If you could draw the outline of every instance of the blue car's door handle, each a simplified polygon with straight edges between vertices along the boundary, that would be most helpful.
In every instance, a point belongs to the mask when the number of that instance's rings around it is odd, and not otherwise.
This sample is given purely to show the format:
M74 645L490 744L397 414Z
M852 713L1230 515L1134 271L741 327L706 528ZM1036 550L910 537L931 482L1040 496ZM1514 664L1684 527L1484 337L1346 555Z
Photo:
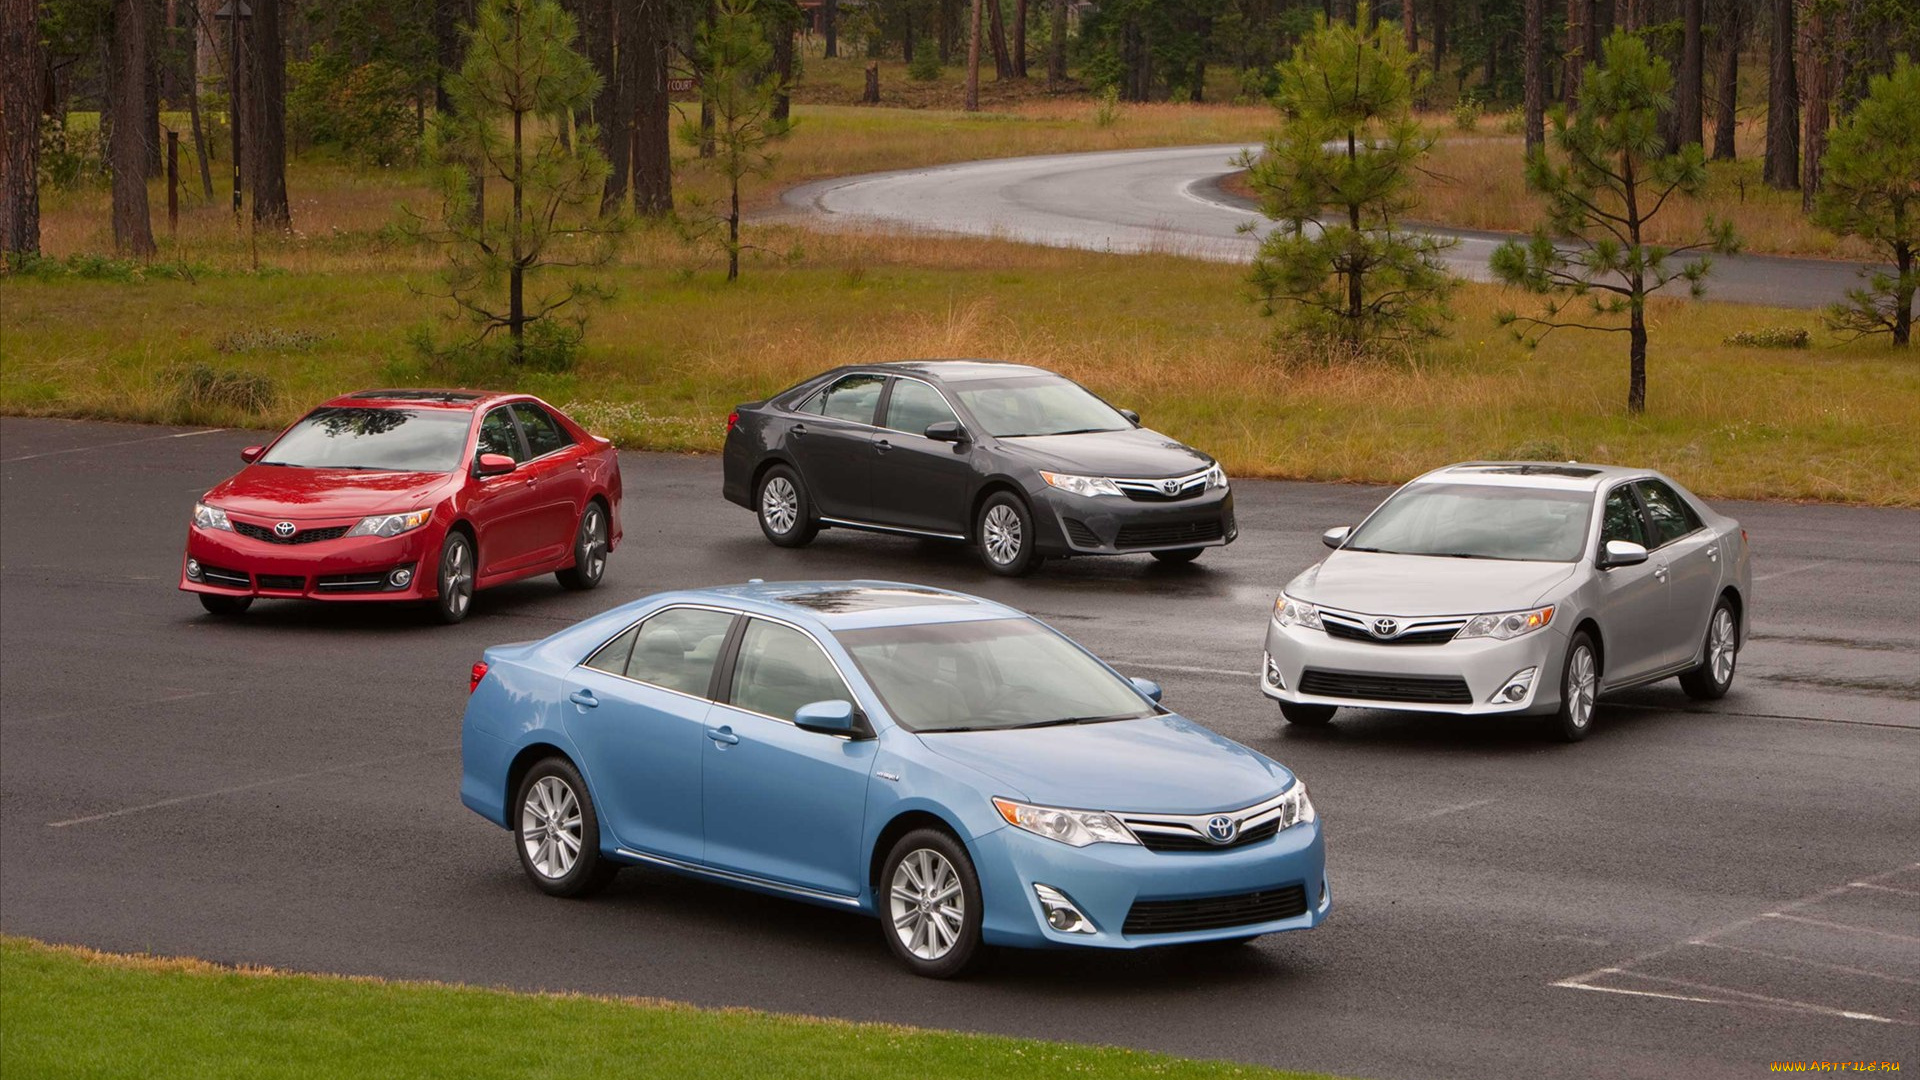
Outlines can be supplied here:
M729 745L739 744L740 740L730 727L723 726L718 728L709 728L706 733L708 738L720 744Z
M569 696L569 700L575 704L585 708L597 707L598 701L589 689L572 692Z

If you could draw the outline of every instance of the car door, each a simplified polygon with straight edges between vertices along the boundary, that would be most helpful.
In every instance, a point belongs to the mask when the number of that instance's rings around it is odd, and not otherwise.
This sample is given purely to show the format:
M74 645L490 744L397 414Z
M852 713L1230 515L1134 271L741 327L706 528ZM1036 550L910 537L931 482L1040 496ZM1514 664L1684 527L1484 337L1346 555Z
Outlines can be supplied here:
M579 518L590 488L583 448L575 444L571 435L538 404L518 401L510 406L524 438L531 458L521 471L526 472L537 495L538 521L534 560L542 562L564 561L573 546Z
M803 731L790 721L799 706L822 700L854 700L842 675L813 637L792 625L750 616L739 639L730 677L707 720L702 797L706 863L716 868L844 897L858 894L864 866L861 850L867 784L878 742Z
M973 475L972 444L931 440L923 434L932 423L959 422L955 411L937 388L919 379L895 377L883 403L882 430L875 433L872 444L874 452L871 492L874 523L963 537L967 529L968 495Z
M1662 654L1659 642L1669 619L1667 578L1652 556L1642 564L1598 569L1598 602L1603 654L1602 683L1611 686L1634 680L1662 666ZM1604 498L1599 550L1610 540L1621 540L1652 547L1645 517L1631 483L1622 483L1609 490Z
M1656 479L1643 479L1635 485L1647 515L1654 561L1661 563L1667 574L1668 614L1661 631L1662 667L1678 666L1695 659L1702 646L1719 586L1719 545L1689 505L1668 485Z
M592 788L601 823L623 847L688 862L702 859L701 771L714 669L736 615L709 608L677 607L654 613L607 644L567 677L564 727L582 756L579 763Z
M512 572L533 562L541 543L541 496L533 479L525 469L530 456L509 408L503 405L486 413L480 424L475 455L476 463L479 454L501 454L512 458L519 466L513 472L492 476L470 478L469 512L476 532L478 569L482 578Z
M872 464L874 425L885 378L876 374L851 374L838 379L803 402L787 431L786 446L797 463L810 496L821 515L856 521L870 521L869 486Z

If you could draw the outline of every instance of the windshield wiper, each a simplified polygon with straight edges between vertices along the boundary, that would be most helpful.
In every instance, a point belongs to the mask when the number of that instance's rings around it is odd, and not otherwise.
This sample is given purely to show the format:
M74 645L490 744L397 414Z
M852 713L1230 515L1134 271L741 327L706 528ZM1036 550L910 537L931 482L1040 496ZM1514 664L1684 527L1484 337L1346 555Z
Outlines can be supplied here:
M1111 722L1145 718L1137 713L1095 716L1070 717L1034 722L1015 726L1015 729L1027 729L1048 727Z

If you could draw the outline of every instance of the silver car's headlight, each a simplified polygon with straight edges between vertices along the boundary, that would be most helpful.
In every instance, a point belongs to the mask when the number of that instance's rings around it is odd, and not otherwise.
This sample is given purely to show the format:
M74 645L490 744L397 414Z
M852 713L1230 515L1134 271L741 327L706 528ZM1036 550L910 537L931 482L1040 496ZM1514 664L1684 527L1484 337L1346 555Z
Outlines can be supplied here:
M1138 841L1115 816L1102 812L1061 809L1026 804L996 797L991 801L1006 822L1017 828L1076 847L1083 847L1100 842L1138 845Z
M1501 640L1516 638L1543 628L1550 622L1555 610L1553 605L1525 611L1476 615L1456 635L1456 639L1479 638L1490 638Z
M210 530L233 531L226 511L197 501L193 513L193 522L196 526Z
M432 509L428 508L409 512L373 516L364 518L343 535L347 537L372 536L384 538L395 536L425 525L432 517Z
M1116 496L1125 495L1112 480L1104 477L1094 477L1055 473L1043 471L1039 474L1048 485L1073 494L1090 497L1107 495Z
M1324 629L1317 607L1312 604L1283 595L1275 601L1275 618L1283 626L1299 626L1310 629Z
M1286 794L1280 806L1279 829L1284 830L1298 824L1309 823L1317 820L1317 812L1310 798L1305 783L1297 778L1294 785Z
M1228 481L1223 469L1219 465L1215 465L1206 473L1206 488L1210 490L1223 489L1228 488Z

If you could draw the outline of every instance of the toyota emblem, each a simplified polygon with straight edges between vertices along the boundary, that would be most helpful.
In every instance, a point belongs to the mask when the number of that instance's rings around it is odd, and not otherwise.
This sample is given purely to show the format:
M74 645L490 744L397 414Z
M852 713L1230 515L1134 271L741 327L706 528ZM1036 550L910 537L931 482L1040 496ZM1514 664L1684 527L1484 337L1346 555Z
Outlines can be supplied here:
M276 536L283 538L289 538L293 536L296 531L296 527L294 523L290 521L280 521L273 526L273 530Z
M1382 617L1374 620L1372 629L1375 636L1381 638L1389 638L1398 634L1399 626L1395 619Z
M1179 479L1170 479L1162 482L1162 489L1165 494L1172 495L1178 493L1181 485Z
M1226 844L1232 842L1238 834L1239 828L1239 822L1227 815L1216 815L1207 821L1207 834L1210 840L1218 844Z

